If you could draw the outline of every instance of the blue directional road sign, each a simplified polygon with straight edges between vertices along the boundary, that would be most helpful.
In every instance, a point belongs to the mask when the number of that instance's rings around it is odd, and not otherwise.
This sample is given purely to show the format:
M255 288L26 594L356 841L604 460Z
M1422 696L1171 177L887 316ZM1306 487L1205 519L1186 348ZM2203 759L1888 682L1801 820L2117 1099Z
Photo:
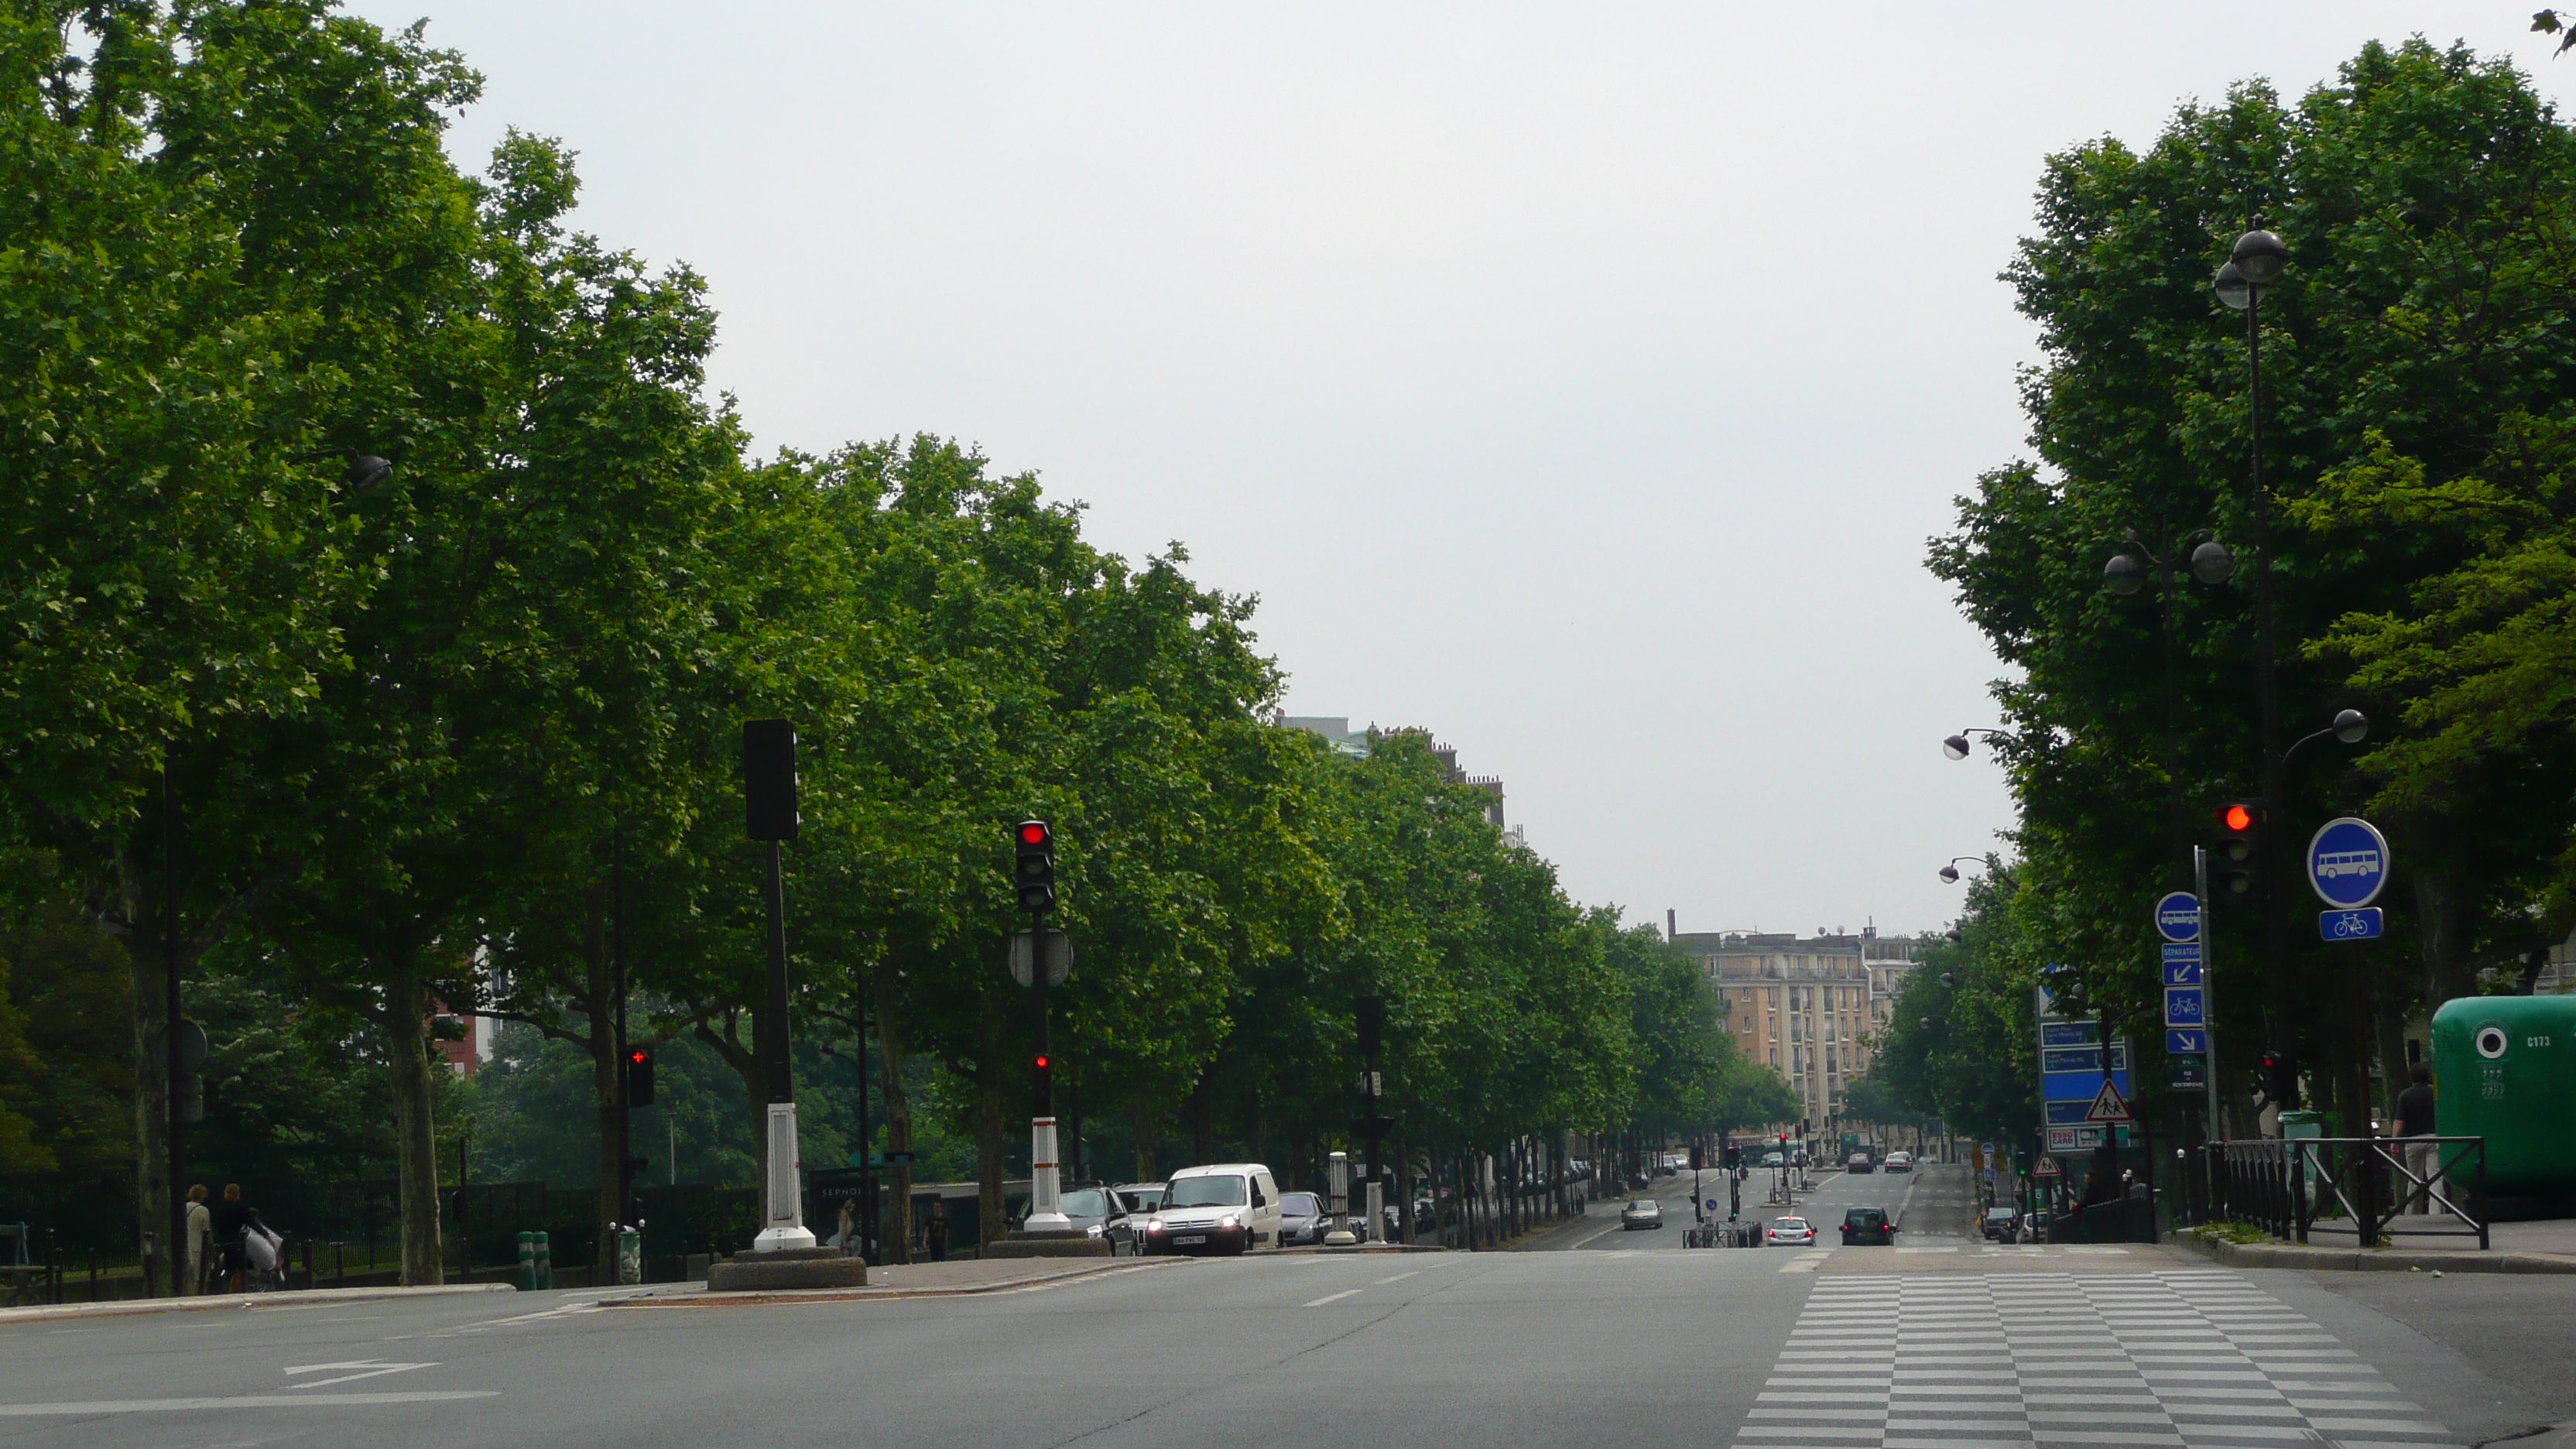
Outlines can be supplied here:
M2319 927L2321 938L2329 942L2371 939L2383 935L2384 921L2382 910L2374 907L2352 910L2332 910L2319 913Z
M2192 942L2198 940L2200 927L2200 911L2198 899L2189 892L2170 892L2157 901L2153 913L2155 928L2170 942Z
M2204 988L2197 986L2166 987L2165 994L2165 1024L2169 1027L2200 1027L2205 1021L2205 1005Z
M2385 886L2391 857L2384 836L2368 822L2354 817L2342 817L2325 823L2312 838L2306 859L2311 886L2327 906L2346 911L2368 906Z
M2168 958L2162 965L2163 983L2166 987L2199 986L2203 983L2202 964L2198 959L2178 960Z
M2166 1032L2166 1051L2169 1056L2205 1054L2208 1050L2208 1033L2204 1028L2169 1028Z

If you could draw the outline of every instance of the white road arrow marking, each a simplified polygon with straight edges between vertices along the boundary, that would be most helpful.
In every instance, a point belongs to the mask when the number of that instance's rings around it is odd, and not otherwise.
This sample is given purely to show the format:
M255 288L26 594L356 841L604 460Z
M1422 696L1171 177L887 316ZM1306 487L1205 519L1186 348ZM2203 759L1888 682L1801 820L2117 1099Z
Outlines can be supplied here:
M358 1370L323 1379L313 1380L289 1386L291 1392L437 1366L433 1363L390 1363L380 1360L368 1360L286 1367L283 1372L290 1375L338 1370Z

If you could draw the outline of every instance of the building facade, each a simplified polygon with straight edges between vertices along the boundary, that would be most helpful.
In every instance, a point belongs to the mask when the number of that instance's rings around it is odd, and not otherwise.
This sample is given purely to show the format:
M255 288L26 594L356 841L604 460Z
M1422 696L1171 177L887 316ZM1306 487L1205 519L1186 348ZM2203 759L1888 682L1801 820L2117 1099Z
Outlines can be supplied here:
M1842 1113L1847 1085L1867 1070L1874 1040L1891 1019L1895 995L1915 960L1915 940L1905 936L1879 937L1873 927L1858 935L1818 933L1815 937L1744 932L1672 934L1673 942L1703 962L1740 1047L1750 1059L1777 1069L1800 1097L1803 1118L1818 1130Z

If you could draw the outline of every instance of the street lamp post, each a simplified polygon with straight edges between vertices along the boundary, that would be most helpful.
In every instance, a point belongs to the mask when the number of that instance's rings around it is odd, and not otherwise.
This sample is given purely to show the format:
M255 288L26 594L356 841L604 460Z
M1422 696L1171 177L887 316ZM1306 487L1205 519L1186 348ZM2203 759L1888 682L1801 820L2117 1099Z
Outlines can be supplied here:
M2263 476L2260 303L2264 292L2277 282L2287 266L2287 248L2276 234L2258 227L2239 236L2212 283L2220 301L2246 315L2249 377L2249 464L2255 549L2254 590L2260 750L2262 758L2262 798L2273 811L2281 809L2285 754L2280 746L2275 610L2271 571L2269 498ZM2266 1093L2286 1108L2298 1105L2297 1066L2293 1056L2291 1022L2295 1007L2284 962L2286 941L2278 881L2281 853L2269 830L2257 846L2266 857L2259 875L2267 974L2272 1006L2266 1032L2278 1062Z
M2125 547L2105 563L2104 588L2116 596L2133 596L2146 585L2149 567L2154 570L2160 604L2164 717L2169 781L2168 818L2168 848L2172 862L2179 865L2184 852L2184 807L2175 659L2175 567L2180 560L2173 555L2178 544L2166 543L2163 556L2150 549L2135 527L2124 529ZM2187 565L2192 576L2213 587L2226 581L2234 571L2234 557L2229 549L2206 530L2196 530L2178 542L2187 543L2201 539L2188 556Z

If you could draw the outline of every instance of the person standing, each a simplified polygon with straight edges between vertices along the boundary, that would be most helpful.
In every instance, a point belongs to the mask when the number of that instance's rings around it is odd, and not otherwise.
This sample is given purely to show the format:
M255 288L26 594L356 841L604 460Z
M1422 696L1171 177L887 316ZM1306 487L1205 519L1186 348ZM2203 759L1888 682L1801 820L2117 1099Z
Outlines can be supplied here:
M925 1227L925 1243L932 1262L943 1262L949 1237L949 1226L945 1212L945 1203L943 1199L934 1201L929 1219Z
M201 1183L190 1186L186 1196L185 1227L187 1294L194 1295L205 1292L208 1251L213 1245L214 1232L210 1210L207 1205L208 1187Z
M2397 1098L2397 1135L2401 1142L2405 1169L2417 1185L2409 1185L2405 1210L2406 1215L2422 1215L2428 1212L2432 1184L2440 1169L2440 1144L2430 1140L2436 1133L2436 1096L2429 1067L2419 1062L2410 1068L2411 1084Z
M218 1291L240 1292L242 1287L242 1238L247 1210L239 1183L227 1183L223 1190L222 1199L212 1208L211 1217L217 1281L225 1286Z

